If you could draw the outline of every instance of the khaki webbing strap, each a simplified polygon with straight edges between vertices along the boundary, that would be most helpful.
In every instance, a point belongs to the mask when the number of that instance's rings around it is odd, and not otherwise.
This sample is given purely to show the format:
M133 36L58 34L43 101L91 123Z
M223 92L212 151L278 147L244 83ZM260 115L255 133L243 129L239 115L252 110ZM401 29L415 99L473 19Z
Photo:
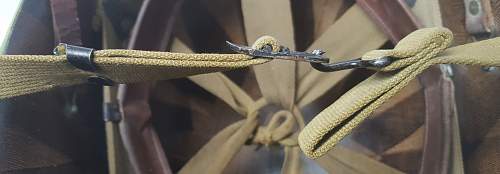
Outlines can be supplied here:
M243 145L244 141L250 140L255 144L265 144L276 143L285 147L285 160L282 167L282 173L301 173L302 162L298 154L296 133L289 135L295 123L302 129L304 123L299 105L288 107L289 102L293 104L298 101L291 96L279 96L289 94L295 90L287 88L297 88L298 84L288 85L292 81L273 77L276 82L268 83L269 76L264 76L259 80L259 85L267 83L268 88L280 88L284 93L277 93L268 92L263 94L269 101L289 109L280 111L271 117L271 121L265 126L260 126L255 123L257 114L253 113L268 102L261 99L256 102L244 91L222 73L213 73L189 77L194 82L222 100L245 117L244 119L229 126L215 136L182 168L180 173L222 173L231 159ZM318 160L322 167L330 173L342 172L341 168L347 168L351 171L374 171L382 173L401 173L393 168L360 153L344 148L342 153L331 152L332 158L322 158ZM353 54L360 55L364 52L378 47L387 40L362 11L357 7L352 7L350 11L342 16L340 25L333 25L322 37L323 42L333 44L323 37L331 37L337 40L347 40L348 36L333 29L337 28L341 31L350 31L348 26L353 26L346 21L362 18L355 24L363 29L357 30L360 38L366 37L379 38L371 41ZM280 67L273 65L262 69L269 74L283 72L288 75L295 74L296 78L300 77L299 73L289 73L289 67ZM172 51L178 52L190 52L192 51L178 40L174 40ZM323 93L326 89L314 87L300 95L309 95L313 93ZM347 42L346 47L355 51L359 44L354 42ZM318 44L319 48L326 48L328 52L338 52L331 46ZM273 120L284 117L286 121L278 126ZM322 73L315 71L319 74L333 76L338 75L333 73ZM323 87L328 88L336 84L333 82ZM340 56L344 54L343 50L338 50ZM274 68L275 73L266 68ZM365 162L374 165L365 166ZM282 90L281 85L288 86ZM307 97L313 101L315 97ZM311 67L306 67L310 73ZM261 8L255 8L257 12ZM313 95L318 97L322 95ZM242 136L247 138L236 137ZM320 81L323 79L315 79ZM252 129L255 131L247 131Z
M297 78L296 74L297 62L289 61L273 61L266 64L252 67L255 73L257 82L263 97L269 104L274 104L283 108L274 114L270 119L269 123L265 126L258 127L253 140L256 144L261 144L268 145L274 142L278 142L283 146L284 152L284 157L281 172L288 174L301 174L303 173L299 147L297 145L296 136L296 131L302 129L305 125L302 115L296 108L294 112L296 94ZM271 1L265 0L245 0L241 1L247 41L253 42L257 36L269 33L277 38L281 44L295 50L294 28L292 18L292 8L290 0L275 0ZM280 124L276 123L279 118L286 118L284 122ZM278 18L264 18L261 16L275 16ZM290 144L282 143L288 140Z
M249 95L223 74L219 72L215 73L205 74L188 77L194 82L221 99L246 118L230 125L218 133L206 144L199 150L195 156L191 158L188 162L179 172L180 174L185 173L221 173L240 148L248 139L257 126L258 122L257 115L255 111L266 104L265 100L254 101ZM192 51L179 40L174 38L171 51L191 53Z
M190 76L189 79L198 85L203 87L204 89L217 96L237 112L242 115L246 115L248 111L252 104L254 104L254 100L245 92L227 77L221 73L212 73L210 74L206 74L194 76Z
M232 157L228 157L228 155L235 155L239 147L232 143L236 140L235 136L239 129L248 129L247 127L243 127L242 124L250 124L256 127L253 119L248 123L249 118L247 116L247 121L243 120L235 123L221 131L208 142L182 169L180 173L195 173L199 172L210 173L221 173ZM330 172L339 172L347 170L352 171L351 173L358 173L361 171L379 171L382 173L388 173L381 171L392 171L390 173L402 173L380 162L369 157L345 148L339 147L329 153L328 158L321 158L317 159L320 165L326 170ZM245 98L249 98L247 94L240 88L221 73L212 73L188 77L193 81L224 101L246 101ZM285 162L283 165L283 169L282 173L286 173L293 166L300 166L300 164L289 164ZM261 99L258 103L252 106L258 107L267 104ZM250 138L247 134L237 134L240 135ZM287 154L294 153L290 148L285 150L291 150ZM368 162L371 168L365 167ZM245 141L248 139L237 139L240 141ZM225 87L227 92L221 92ZM292 157L298 157L297 154L293 154ZM290 143L282 141L285 145ZM301 114L296 110L295 114ZM296 137L290 140L296 141ZM293 162L297 162L297 160L289 160ZM237 107L231 107L234 109L242 107ZM285 139L287 142L291 139ZM254 110L259 108L249 109Z
M363 120L383 103L393 96L404 87L419 74L429 67L436 64L457 64L487 66L500 66L500 49L498 46L500 43L500 39L493 39L484 41L455 47L442 51L452 42L452 35L449 30L442 28L428 28L416 31L405 38L392 50L375 50L364 55L362 59L372 59L384 56L394 57L395 61L349 91L313 119L299 135L299 144L301 148L308 157L317 158L325 154L331 149L344 137L360 124Z
M117 83L128 83L161 80L188 76L198 74L234 69L267 62L270 59L260 59L241 54L192 54L161 52L130 50L101 50L93 52L94 61L98 68L97 72L89 72L80 70L70 65L65 56L14 55L4 55L0 56L0 95L0 99L6 98L38 92L61 86L66 86L85 83L89 77L97 75L106 77ZM262 45L270 43L270 39L262 39L257 45Z

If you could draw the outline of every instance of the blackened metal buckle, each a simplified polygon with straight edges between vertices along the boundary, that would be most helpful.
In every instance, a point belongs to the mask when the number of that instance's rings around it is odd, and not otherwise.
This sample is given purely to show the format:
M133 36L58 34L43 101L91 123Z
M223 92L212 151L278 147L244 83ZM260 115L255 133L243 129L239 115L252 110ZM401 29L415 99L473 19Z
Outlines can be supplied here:
M330 59L323 56L325 52L321 50L314 50L311 52L306 52L290 51L290 49L280 45L280 50L276 52L272 52L272 47L269 45L265 46L261 49L254 49L250 47L246 46L239 45L226 41L227 44L230 49L238 53L245 54L254 57L276 59L280 59L298 61L302 61L309 62L313 68L319 71L326 72L330 72L344 70L348 69L365 68L370 68L377 69L382 68L389 65L392 61L392 57L382 57L377 59L369 60L364 60L360 58L355 59L346 61L331 63L329 61Z
M93 60L93 54L92 56L94 49L90 48L83 47L60 43L53 51L55 55L66 55L66 58L70 64L79 69L86 71L94 72L96 70L96 66Z
M56 55L65 55L68 62L74 67L84 71L93 72L97 71L97 67L95 64L93 55L94 49L90 48L82 47L61 43L52 51ZM102 75L98 74L91 76L87 79L89 83L100 85L111 86L115 83L112 80Z

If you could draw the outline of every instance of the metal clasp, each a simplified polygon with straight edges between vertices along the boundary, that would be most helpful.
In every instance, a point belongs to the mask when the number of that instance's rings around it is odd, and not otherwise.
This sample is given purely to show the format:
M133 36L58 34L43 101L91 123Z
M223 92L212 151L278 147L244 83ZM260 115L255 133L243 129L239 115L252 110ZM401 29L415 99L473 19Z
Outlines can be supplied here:
M230 49L238 53L245 54L254 57L268 58L277 59L281 59L298 61L302 61L320 63L325 63L329 61L329 59L322 56L324 52L320 50L315 50L310 53L304 52L292 51L288 48L280 45L280 50L277 52L273 52L271 46L269 45L264 46L262 49L254 49L250 47L246 46L239 45L226 41L227 44Z
M344 70L348 69L365 68L370 68L377 69L382 68L389 65L392 61L392 57L382 57L377 59L369 60L363 60L359 58L347 61L331 63L329 62L329 58L322 56L325 52L321 50L314 50L311 52L304 52L292 51L284 46L280 46L280 50L277 52L273 52L271 46L266 46L261 49L254 49L250 47L246 46L239 45L226 41L230 49L238 53L245 54L254 57L277 59L291 60L296 61L302 61L309 62L313 68L319 71L326 72L330 72Z
M363 60L360 58L355 59L347 61L340 62L334 63L316 63L312 62L310 63L312 67L319 71L326 72L330 72L343 70L350 69L364 68L371 69L379 69L388 66L391 62L392 64L392 59L389 57L384 57L380 58L371 60Z
M97 68L96 64L95 64L93 55L94 49L90 48L82 47L61 43L53 49L53 53L56 55L65 55L68 63L78 69L89 72L96 72ZM92 76L88 77L87 81L90 83L100 85L111 86L115 83L110 79L102 75L97 74Z
M66 57L69 63L73 66L79 69L86 71L94 72L97 69L93 60L93 49L89 48L60 43L54 50L54 54L57 55L66 55Z

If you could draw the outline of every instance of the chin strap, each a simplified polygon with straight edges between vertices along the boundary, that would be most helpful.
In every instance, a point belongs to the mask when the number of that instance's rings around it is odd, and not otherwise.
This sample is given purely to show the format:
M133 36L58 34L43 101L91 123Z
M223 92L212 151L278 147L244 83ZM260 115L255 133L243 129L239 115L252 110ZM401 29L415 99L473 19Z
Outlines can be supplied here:
M320 113L309 123L299 135L299 145L305 154L311 158L318 158L325 154L334 147L337 143L354 129L376 109L406 86L412 80L418 75L431 66L438 64L454 64L488 66L500 66L500 38L497 38L446 49L451 43L453 36L449 30L444 28L427 28L413 32L398 43L394 49L390 50L377 50L366 53L362 58L364 60L370 60L382 57L392 57L394 62L382 68L376 73L353 88Z
M446 49L452 41L452 34L448 29L440 28L428 28L415 31L406 37L392 50L377 50L369 52L363 56L361 60L373 60L382 57L391 57L393 62L382 68L372 76L359 84L345 94L313 119L298 136L298 145L309 158L317 158L325 154L330 150L374 111L408 84L414 78L432 65L441 64L454 64L488 66L500 66L500 38L487 40ZM104 84L111 82L116 83L130 83L168 79L233 69L264 63L271 59L255 58L242 54L195 54L143 51L133 50L104 50L92 51L90 59L95 66L95 70L86 71L78 68L68 60L67 50L65 50L66 55L43 56L37 55L0 55L0 99L23 95L48 90L55 87L72 85L84 83L89 81ZM273 49L278 48L276 40L270 37L262 37L255 42L254 49L261 48L266 45L271 45Z
M193 75L235 69L263 63L270 59L255 58L242 54L194 54L161 52L130 50L99 50L95 51L85 48L66 45L64 46L58 46L55 51L58 55L0 55L0 99L8 98L48 90L55 87L67 86L90 82L108 85L115 83L129 83L169 79L189 76ZM258 47L264 45L276 45L276 39L269 37L264 37L255 42L254 46Z

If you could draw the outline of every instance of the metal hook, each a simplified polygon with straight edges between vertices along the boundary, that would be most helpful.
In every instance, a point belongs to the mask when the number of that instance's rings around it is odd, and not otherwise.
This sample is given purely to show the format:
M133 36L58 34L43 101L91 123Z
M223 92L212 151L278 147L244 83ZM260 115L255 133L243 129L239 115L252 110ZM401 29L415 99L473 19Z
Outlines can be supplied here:
M344 70L348 69L363 68L382 68L392 63L392 58L388 57L382 57L378 59L368 60L363 60L359 58L347 61L333 63L329 63L330 59L322 56L325 52L321 50L314 50L310 53L306 52L290 51L288 48L281 46L279 52L273 52L271 46L266 46L261 49L254 49L250 47L246 46L239 45L226 41L230 49L238 53L245 54L254 57L259 57L275 59L279 59L309 62L313 68L319 71L326 72L330 72Z
M344 70L348 69L365 68L376 68L374 69L382 68L388 65L393 61L390 57L383 57L378 59L370 60L363 60L360 58L355 59L347 61L340 62L334 63L316 63L312 62L310 63L312 67L319 71L326 72L330 72Z

